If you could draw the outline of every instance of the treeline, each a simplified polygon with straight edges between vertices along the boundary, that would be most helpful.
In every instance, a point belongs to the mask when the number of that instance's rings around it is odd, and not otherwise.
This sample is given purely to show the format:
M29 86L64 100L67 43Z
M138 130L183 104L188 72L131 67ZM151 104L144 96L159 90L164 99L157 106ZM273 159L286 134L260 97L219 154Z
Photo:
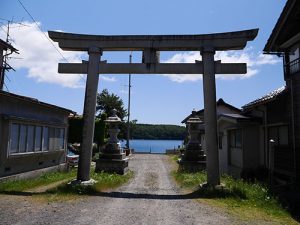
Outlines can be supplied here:
M160 140L184 140L185 134L185 127L174 125L161 125L141 124L137 124L134 122L130 124L130 139L146 139L151 140L149 139ZM79 116L75 117L69 118L68 143L81 143L82 141L83 118ZM105 143L106 138L108 138L108 126L105 124L106 114L102 114L101 118L97 118L95 121L94 142L101 146ZM120 131L119 136L118 134L119 139L126 139L127 135L126 136L127 127L125 122L119 124Z
M183 140L185 136L185 127L174 125L161 125L141 124L133 124L131 128L131 133L130 135L132 139L145 139L164 140Z

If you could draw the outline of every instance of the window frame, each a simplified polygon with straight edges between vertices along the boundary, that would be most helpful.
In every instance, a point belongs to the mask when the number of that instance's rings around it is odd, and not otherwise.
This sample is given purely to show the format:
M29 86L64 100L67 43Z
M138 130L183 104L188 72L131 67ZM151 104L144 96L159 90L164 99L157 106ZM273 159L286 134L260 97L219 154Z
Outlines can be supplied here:
M243 147L243 132L242 128L235 128L237 129L233 129L229 130L229 147L232 148L242 149ZM238 145L237 141L237 133L239 133L240 140ZM234 139L234 144L232 144L232 140Z
M289 137L290 133L289 125L287 124L281 124L283 125L279 125L269 126L268 129L268 143L271 139L275 139L274 138L270 136L272 130L275 131L277 139L275 138L277 140L273 140L275 141L274 146L279 147L290 147L290 141ZM281 144L280 137L280 128L285 128L287 132L286 135L287 144Z
M65 142L66 144L66 130L67 126L63 125L56 125L39 123L35 122L31 123L32 122L13 120L9 120L9 132L7 150L7 156L11 156L27 154L33 154L45 152L56 151L65 151L66 147ZM17 149L12 152L12 142L16 140L12 139L13 130L13 126L17 127L17 134L14 135L17 137L17 144L16 142ZM59 137L57 138L56 132L54 132L53 141L54 139L53 145L53 149L50 149L50 135L49 130L52 129L55 131L57 130L61 131L58 133ZM25 140L24 145L25 151L20 152L21 145L20 147L21 137L20 139L21 133L21 126L25 131L24 136ZM44 140L45 142L44 135L45 129L48 129L48 135L47 139L48 147L46 150L44 147ZM39 135L37 137L37 127L41 130ZM29 149L29 143L32 144L31 149ZM41 146L39 147L36 146L37 142ZM60 135L60 132L63 132L63 136ZM63 140L60 140L62 136ZM39 141L36 141L38 137ZM33 127L33 133L31 129L32 129ZM31 131L29 134L29 129ZM32 139L33 140L29 140L29 138Z

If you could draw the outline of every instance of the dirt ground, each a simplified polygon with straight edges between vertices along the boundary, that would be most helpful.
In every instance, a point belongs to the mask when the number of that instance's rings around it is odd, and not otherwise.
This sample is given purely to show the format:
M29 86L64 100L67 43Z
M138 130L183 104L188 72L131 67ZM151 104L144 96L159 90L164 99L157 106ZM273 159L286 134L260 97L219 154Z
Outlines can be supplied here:
M10 224L35 225L39 224L43 225L48 224L87 224L91 225L96 224L110 225L114 224L123 225L159 224L166 225L173 225L178 224L182 225L205 224L231 224L235 223L230 217L223 212L219 210L198 202L191 198L189 194L183 193L178 189L169 174L171 166L166 155L146 154L136 154L129 162L130 169L134 171L135 175L134 179L129 183L113 191L109 191L100 196L93 196L81 197L74 200L62 202L53 202L37 201L35 197L30 194L22 193L16 193L12 195L0 195L0 225Z

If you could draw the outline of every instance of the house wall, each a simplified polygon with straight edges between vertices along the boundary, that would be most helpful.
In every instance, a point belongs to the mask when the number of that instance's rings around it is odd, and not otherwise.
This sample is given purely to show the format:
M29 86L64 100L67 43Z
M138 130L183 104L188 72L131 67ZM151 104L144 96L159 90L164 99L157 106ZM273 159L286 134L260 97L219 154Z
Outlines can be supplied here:
M243 128L243 169L256 169L260 164L260 148L259 143L260 137L259 126L255 125L257 126L248 126Z
M223 133L222 142L222 149L219 149L219 153L220 173L227 173L237 178L239 178L243 169L256 169L260 164L260 138L261 140L260 132L260 128L259 124L251 123L239 123L222 120L218 124L219 132ZM230 147L230 131L235 130L240 129L242 133L242 147Z
M296 173L296 177L297 183L300 183L300 72L297 73L292 75L292 93L294 117L293 118L294 128L295 146L295 153Z
M69 112L53 107L49 107L22 99L18 99L3 95L0 95L0 177L2 177L43 168L59 165L65 162L66 147L67 127L68 116ZM57 147L55 146L52 150L43 151L45 150L17 153L10 153L10 136L12 127L12 123L18 124L38 126L45 126L60 129L64 129L64 148Z
M220 122L218 123L218 127L219 135L221 132L222 136L222 149L219 148L219 170L221 174L226 173L228 173L228 144L227 140L228 138L228 134L227 129L226 131L227 126L231 126L227 123L225 122Z

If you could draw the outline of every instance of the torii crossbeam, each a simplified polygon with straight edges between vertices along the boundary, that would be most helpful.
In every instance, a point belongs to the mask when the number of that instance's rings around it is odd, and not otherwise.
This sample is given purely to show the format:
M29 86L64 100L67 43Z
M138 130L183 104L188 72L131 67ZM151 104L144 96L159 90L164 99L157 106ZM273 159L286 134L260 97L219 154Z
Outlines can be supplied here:
M60 63L58 69L59 73L84 74L88 74L87 78L84 108L84 125L83 132L82 151L80 156L77 180L82 181L88 181L90 178L90 167L92 143L93 139L96 98L99 77L98 74L203 74L204 109L205 129L205 138L207 150L207 181L209 185L215 186L220 184L217 134L216 97L215 74L244 74L247 72L246 63L221 63L221 61L214 61L214 55L216 51L239 50L243 49L249 41L253 40L257 35L258 29L247 30L234 32L195 35L90 35L74 34L50 31L49 36L53 41L58 42L60 48L67 51L86 51L89 55L89 61L84 61L81 63ZM160 63L159 55L160 51L200 51L203 60L193 63ZM100 60L103 51L143 51L142 63L109 63Z

